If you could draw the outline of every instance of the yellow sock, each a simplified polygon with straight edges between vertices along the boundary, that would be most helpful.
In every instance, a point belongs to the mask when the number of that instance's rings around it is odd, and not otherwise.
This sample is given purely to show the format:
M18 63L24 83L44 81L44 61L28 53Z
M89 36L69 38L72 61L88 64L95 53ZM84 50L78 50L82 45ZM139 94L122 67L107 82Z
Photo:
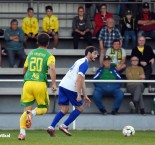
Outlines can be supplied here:
M26 123L27 113L25 112L21 115L20 120L20 128L25 129L26 129Z
M42 115L47 113L47 108L37 108L37 106L34 110L36 111L36 115Z

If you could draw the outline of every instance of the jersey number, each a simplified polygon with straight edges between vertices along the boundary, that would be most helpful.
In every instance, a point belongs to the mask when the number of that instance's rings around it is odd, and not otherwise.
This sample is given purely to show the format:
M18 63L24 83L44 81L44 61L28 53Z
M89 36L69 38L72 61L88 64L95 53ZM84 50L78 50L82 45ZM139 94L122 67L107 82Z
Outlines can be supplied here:
M32 57L30 61L30 71L34 71L41 72L42 70L42 68L43 58L40 58Z

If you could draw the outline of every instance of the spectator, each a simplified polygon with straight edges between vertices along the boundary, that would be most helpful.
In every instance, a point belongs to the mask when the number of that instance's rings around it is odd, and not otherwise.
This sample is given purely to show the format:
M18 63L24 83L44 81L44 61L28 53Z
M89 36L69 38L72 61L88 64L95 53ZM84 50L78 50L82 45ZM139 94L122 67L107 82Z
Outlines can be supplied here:
M84 16L84 9L81 5L78 9L78 16L74 17L72 24L73 32L72 34L73 36L74 49L78 49L78 45L80 37L84 37L84 38L87 42L88 45L92 45L92 35L90 29L91 31L91 23L89 19L85 14Z
M23 67L24 62L26 57L24 51L23 40L24 42L24 35L23 31L19 28L18 27L18 21L16 19L12 19L10 24L10 28L7 28L5 31L4 36L6 43L7 55L8 53L10 67L17 67L17 64L15 64L15 58L19 58L20 60L19 67ZM16 54L19 57L15 57Z
M106 4L102 4L100 7L100 12L95 15L95 20L94 18L95 26L93 35L97 37L98 39L101 30L102 28L103 27L107 25L107 23L106 23L108 18L112 18L113 17L111 13L107 12L107 5Z
M136 56L139 60L139 61L138 65L142 67L143 67L145 75L145 79L148 80L149 80L152 73L152 66L154 63L154 58L155 56L153 51L151 47L147 45L145 45L146 39L145 41L145 37L141 36L139 37L138 38L138 43L137 48L136 46L133 50L132 48L131 56Z
M27 17L24 18L22 22L22 30L24 31L25 35L24 43L25 47L27 47L27 43L26 45L28 39L33 40L35 43L36 41L36 39L39 29L38 21L36 17L34 17L34 12L33 7L32 9L31 7L27 9Z
M131 83L127 83L127 91L132 94L132 101L129 103L133 111L134 111L138 112L138 108L140 105L140 112L141 114L145 114L144 107L143 94L144 88L143 83L137 82L129 82ZM128 80L141 80L145 79L144 71L142 67L140 66L138 66L139 60L136 56L132 56L131 59L131 66L127 67L126 72L126 76Z
M155 39L155 15L153 11L152 13L149 9L149 4L146 2L144 3L143 4L142 12L138 15L137 21L138 19L138 27L139 33L138 31L138 36L142 36L149 37L153 39Z
M112 43L114 39L116 39L120 40L120 46L122 46L122 37L119 30L116 28L115 27L115 22L113 18L108 18L107 21L107 26L102 28L100 32L99 39L99 43L100 51L102 52L99 52L104 54L105 53L105 49L112 48ZM104 59L100 57L101 58L100 62Z
M136 24L136 21L133 16L131 11L129 10L127 10L125 18L124 16L121 25L122 23L122 34L124 37L124 41L123 48L125 48L125 49L129 48L128 44L130 39L132 40L132 44L131 45L133 49L136 45L136 28L137 30L136 26L137 28Z
M49 35L53 37L54 41L53 45L53 49L56 49L58 44L58 35L59 23L58 18L54 15L53 14L53 10L52 6L46 6L45 11L46 9L46 15L43 19L43 31L47 33Z
M110 83L106 82L108 83L94 83L95 89L93 93L93 100L102 114L107 114L106 108L102 102L102 97L105 96L109 95L114 97L115 99L115 101L112 110L111 114L115 115L116 114L117 114L119 109L124 96L123 91L120 89L121 85L120 83ZM104 61L101 62L103 62L102 67L98 69L95 76L94 77L95 80L120 80L121 78L117 70L111 64L111 60L110 56L106 55L105 57L104 55Z
M126 58L126 53L124 49L122 48L121 48L120 44L120 40L116 39L114 39L112 44L113 44L112 48L107 49L106 54L107 56L108 54L111 58L111 65L115 67L118 71L122 71L126 66L125 64Z

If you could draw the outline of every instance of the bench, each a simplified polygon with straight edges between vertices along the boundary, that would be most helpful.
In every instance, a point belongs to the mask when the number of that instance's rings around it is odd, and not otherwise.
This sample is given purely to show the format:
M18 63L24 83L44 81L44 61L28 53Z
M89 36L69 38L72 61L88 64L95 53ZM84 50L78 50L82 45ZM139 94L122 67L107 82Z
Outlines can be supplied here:
M0 96L5 95L20 95L22 92L22 88L14 88L10 87L12 88L0 88ZM151 96L155 95L155 93L150 93L148 92L148 88L145 88L143 95ZM87 94L88 96L92 96L93 92L94 89L92 88L87 88ZM121 89L124 93L125 96L127 96L131 95L131 93L127 93L127 92L126 88L121 88ZM58 95L58 88L55 94L52 93L50 88L48 88L49 95Z
M19 106L20 97L22 93L22 88L10 88L6 87L8 88L0 88L0 100L5 103L5 102L9 102L13 101L15 106L14 106L15 108L12 110L8 107L10 113L13 112L15 113L16 108L19 112L19 109L21 108L22 111L22 107L16 107L17 106ZM55 113L60 110L60 106L57 105L57 103L58 89L55 94L52 93L50 88L48 88L49 95L51 102L50 109L48 110L52 113ZM131 95L130 93L127 93L125 88L122 88L122 89L124 92L125 98L126 98L123 104L121 105L120 112L124 112L129 113L129 108L128 104L130 100L129 99ZM91 107L89 108L85 107L85 109L84 113L99 113L99 112L96 106L92 100ZM154 95L154 93L148 93L148 91L146 88L143 94L145 96L150 96L149 98L147 97L144 97L145 100L147 98L147 99L152 100L152 98ZM105 102L107 107L111 108L113 102L114 101L110 100L114 98L105 98ZM92 98L93 90L95 89L91 88L87 88L87 93L90 98ZM72 106L70 106L70 111L72 110ZM147 112L149 112L150 108L150 105L149 108ZM5 112L4 108L2 112ZM2 103L1 105L3 105ZM8 113L8 110L7 111Z

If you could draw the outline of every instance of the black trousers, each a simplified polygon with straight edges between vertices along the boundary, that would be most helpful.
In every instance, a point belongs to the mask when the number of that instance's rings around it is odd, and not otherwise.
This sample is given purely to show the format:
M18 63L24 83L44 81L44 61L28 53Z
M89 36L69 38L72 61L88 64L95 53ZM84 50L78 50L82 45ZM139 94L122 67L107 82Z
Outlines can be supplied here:
M86 41L88 46L91 45L92 45L92 33L90 31L85 33L85 35L82 35L77 32L74 31L72 35L73 35L73 41L74 49L78 49L78 45L80 37L83 37Z

